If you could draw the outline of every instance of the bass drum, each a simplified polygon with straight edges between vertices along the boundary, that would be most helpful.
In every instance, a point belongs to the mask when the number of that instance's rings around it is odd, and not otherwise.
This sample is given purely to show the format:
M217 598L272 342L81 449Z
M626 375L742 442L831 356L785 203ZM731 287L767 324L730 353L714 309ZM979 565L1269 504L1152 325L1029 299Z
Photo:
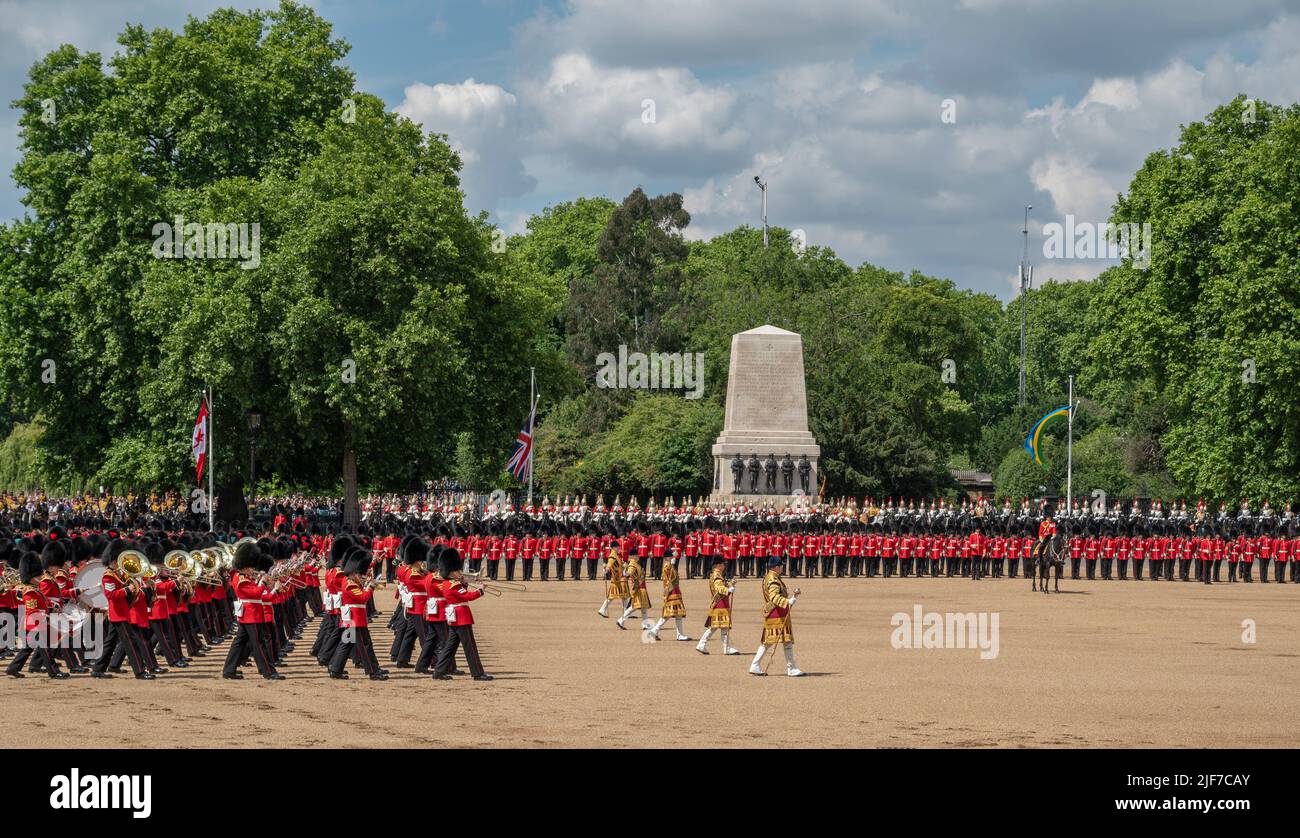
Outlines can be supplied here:
M83 591L78 597L77 604L87 609L106 609L108 604L107 598L102 588L102 579L107 569L100 561L93 561L86 564L78 573L74 581L74 587Z

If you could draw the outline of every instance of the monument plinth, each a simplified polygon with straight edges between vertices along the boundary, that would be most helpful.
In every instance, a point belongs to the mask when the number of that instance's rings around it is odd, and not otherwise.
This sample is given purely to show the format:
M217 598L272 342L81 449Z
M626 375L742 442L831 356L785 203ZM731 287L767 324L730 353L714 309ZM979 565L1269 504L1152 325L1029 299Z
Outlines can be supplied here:
M730 359L724 428L712 448L714 463L714 495L790 495L795 493L816 494L819 479L818 460L820 449L808 427L801 335L768 325L733 335ZM734 466L740 457L742 466L738 480Z

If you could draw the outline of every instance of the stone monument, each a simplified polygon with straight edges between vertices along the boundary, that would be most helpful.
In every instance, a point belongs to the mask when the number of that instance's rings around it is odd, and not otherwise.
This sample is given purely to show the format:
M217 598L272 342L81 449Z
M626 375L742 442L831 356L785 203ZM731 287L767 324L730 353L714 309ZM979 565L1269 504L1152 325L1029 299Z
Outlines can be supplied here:
M816 494L820 478L818 464L820 449L808 428L806 396L801 335L766 325L733 335L730 359L724 428L712 448L714 464L713 489L714 495L769 495ZM790 465L777 480L776 465L785 463L788 456ZM764 479L759 478L759 463L766 464ZM809 488L803 489L805 478Z

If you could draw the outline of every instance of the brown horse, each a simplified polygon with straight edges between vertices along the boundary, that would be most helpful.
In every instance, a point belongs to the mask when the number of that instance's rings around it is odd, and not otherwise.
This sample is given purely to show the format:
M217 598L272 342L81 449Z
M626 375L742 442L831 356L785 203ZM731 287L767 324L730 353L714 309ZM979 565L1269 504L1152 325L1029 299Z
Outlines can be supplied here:
M1060 533L1056 533L1048 540L1037 545L1034 552L1034 559L1029 570L1031 578L1031 590L1040 590L1044 593L1049 593L1047 583L1051 569L1055 567L1054 592L1059 593L1059 583L1063 573L1064 559L1064 538Z

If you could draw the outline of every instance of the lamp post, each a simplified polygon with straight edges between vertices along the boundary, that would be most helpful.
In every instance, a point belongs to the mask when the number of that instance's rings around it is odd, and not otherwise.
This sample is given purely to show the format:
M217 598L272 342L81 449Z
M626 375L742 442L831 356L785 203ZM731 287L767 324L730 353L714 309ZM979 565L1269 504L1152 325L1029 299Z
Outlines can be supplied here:
M1032 281L1032 269L1028 264L1028 212L1033 209L1032 205L1026 205L1024 209L1024 225L1022 231L1024 238L1022 261L1020 267L1020 303L1021 313L1020 336L1020 359L1018 389L1018 402L1020 406L1024 406L1026 399L1026 335L1027 313L1027 294Z
M255 466L256 446L262 420L262 413L254 406L248 410L246 415L249 432L250 462L249 475L250 483L248 497L251 517L256 494L255 484L256 476Z
M767 182L763 181L756 175L753 180L762 193L762 210L763 232L763 243L765 249L768 245L767 203L767 190L768 186Z

